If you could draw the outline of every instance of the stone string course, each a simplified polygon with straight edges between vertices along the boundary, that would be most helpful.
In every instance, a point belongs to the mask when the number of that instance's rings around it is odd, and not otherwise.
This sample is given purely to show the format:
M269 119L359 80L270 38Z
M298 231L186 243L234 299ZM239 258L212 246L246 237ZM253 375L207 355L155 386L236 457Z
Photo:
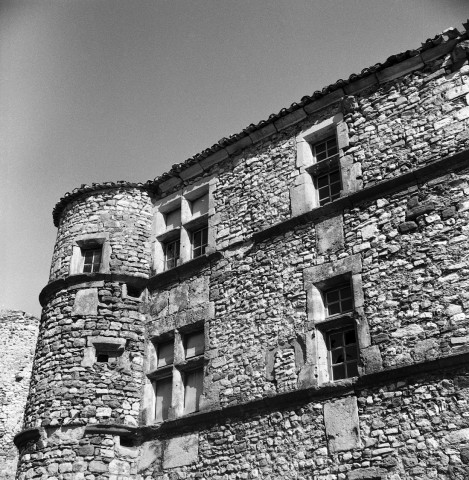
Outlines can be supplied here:
M334 480L465 480L469 471L469 373L463 360L469 349L469 231L469 151L469 40L453 29L435 50L425 50L425 62L407 56L385 73L378 71L379 83L362 80L322 108L305 110L304 114L236 152L232 149L225 160L202 166L178 166L179 177L168 176L158 188L121 184L75 194L59 207L59 231L53 257L49 289L44 297L44 307L24 425L40 438L16 437L21 453L17 479L93 480L97 479ZM209 256L192 269L190 263L157 277L152 269L154 202L209 175L216 178L211 191L215 214L208 220L218 256ZM292 190L307 173L297 154L297 137L312 126L320 124L342 113L341 131L349 138L340 151L341 165L352 165L361 189L387 184L371 198L357 191L352 204L345 198L292 220ZM153 340L203 323L205 331L204 378L199 413L153 425L150 421L154 393L147 375L154 352ZM323 334L316 324L314 288L316 272L330 272L330 281L337 281L338 272L353 274L355 305L353 315L360 346L359 379L322 384L322 365L318 358ZM78 236L108 234L110 248L109 273L69 278L72 250ZM117 363L92 362L90 342L98 337L100 343L124 345ZM119 273L149 284L141 300L124 295L126 280ZM437 161L439 169L419 171ZM403 184L401 175L417 172ZM98 425L103 429L101 435L89 427ZM344 265L353 266L353 272L341 271ZM445 369L436 360L445 359Z

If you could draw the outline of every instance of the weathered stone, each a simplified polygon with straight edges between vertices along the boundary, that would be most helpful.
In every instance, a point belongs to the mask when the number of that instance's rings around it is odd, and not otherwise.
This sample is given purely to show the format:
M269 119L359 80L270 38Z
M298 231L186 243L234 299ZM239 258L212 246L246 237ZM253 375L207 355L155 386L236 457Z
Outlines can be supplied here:
M398 228L399 228L400 233L404 234L405 233L413 232L413 231L417 230L418 227L416 223L412 221L407 221L409 222L404 222L400 224Z
M181 436L175 437L168 440L164 448L163 459L163 468L165 469L177 467L191 464L197 461L198 455L198 445L199 441L198 434L189 434Z
M332 252L341 249L344 245L343 222L341 216L334 216L323 220L316 225L317 251L321 254L328 252Z
M358 416L357 397L348 397L346 398L328 402L324 404L324 414L325 430L327 438L329 451L331 454L360 447L359 421Z
M97 315L98 303L98 294L97 289L94 288L90 289L85 289L76 291L75 301L73 306L72 315Z
M378 480L385 479L387 474L387 470L383 468L375 467L371 467L369 468L359 468L351 471L347 473L347 480Z

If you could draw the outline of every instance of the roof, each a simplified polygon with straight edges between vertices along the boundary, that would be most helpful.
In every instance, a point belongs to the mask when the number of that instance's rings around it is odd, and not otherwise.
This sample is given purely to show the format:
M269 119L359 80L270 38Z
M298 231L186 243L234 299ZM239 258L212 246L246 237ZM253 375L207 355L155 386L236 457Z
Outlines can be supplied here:
M426 63L436 59L450 52L456 44L468 38L469 20L462 24L466 30L461 32L454 28L450 28L423 43L421 47L390 56L385 62L376 64L364 69L358 74L351 74L347 80L340 79L309 96L304 96L299 102L270 115L267 119L248 126L240 132L221 139L210 147L180 163L174 164L170 170L144 183L136 183L124 181L84 184L63 196L53 209L54 226L58 226L61 215L67 204L86 193L94 191L121 187L130 188L140 188L155 192L165 191L192 177L196 176L238 151L302 120L310 113L338 100L344 96L356 93L374 84L381 84L422 67Z

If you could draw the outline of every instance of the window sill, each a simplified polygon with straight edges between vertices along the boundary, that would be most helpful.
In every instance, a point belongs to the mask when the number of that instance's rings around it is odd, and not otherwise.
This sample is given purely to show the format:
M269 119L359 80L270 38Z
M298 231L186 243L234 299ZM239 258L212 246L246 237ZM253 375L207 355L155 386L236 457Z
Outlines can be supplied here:
M148 289L157 288L161 286L175 281L180 280L197 272L206 265L213 261L219 260L223 255L219 252L214 252L209 254L205 254L181 264L169 270L157 274L151 277L148 282Z

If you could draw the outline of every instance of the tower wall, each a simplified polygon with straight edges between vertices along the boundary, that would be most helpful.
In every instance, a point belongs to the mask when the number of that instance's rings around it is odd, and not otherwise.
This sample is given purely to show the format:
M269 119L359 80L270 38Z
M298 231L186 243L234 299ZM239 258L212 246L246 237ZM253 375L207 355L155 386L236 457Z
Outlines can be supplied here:
M25 413L25 428L38 429L41 440L23 455L19 471L19 479L33 475L75 472L73 478L84 478L78 473L92 465L99 471L98 461L103 458L108 462L114 458L117 470L127 468L125 462L117 462L114 446L118 439L112 435L84 435L85 426L106 422L124 427L133 427L138 425L141 392L144 339L144 316L141 311L145 291L144 286L150 272L151 199L144 189L113 188L84 195L69 205L62 214L52 264L50 282L41 295L43 309L28 403ZM83 273L82 252L89 245L102 248L101 264L107 266L94 273ZM43 468L35 469L36 461L44 455L49 457ZM74 271L70 264L74 261L77 265Z

